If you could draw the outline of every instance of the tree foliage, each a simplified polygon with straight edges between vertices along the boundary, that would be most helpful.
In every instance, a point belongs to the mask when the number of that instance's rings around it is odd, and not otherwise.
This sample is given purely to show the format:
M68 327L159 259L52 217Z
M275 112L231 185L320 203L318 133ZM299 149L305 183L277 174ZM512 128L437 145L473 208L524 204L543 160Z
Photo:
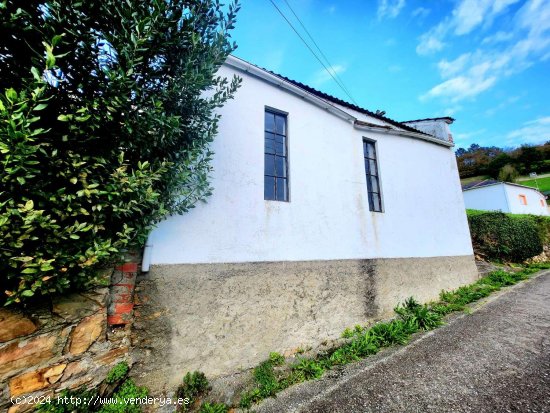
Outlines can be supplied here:
M507 164L521 174L527 174L531 172L545 172L550 171L550 144L546 143L547 144L538 146L524 145L518 148L512 149L499 148L494 146L490 147L483 147L477 144L473 144L468 148L458 148L456 152L458 167L461 178L471 177L481 175L487 175L496 179Z
M103 0L84 2L77 0L0 0L0 265L3 299L8 304L39 296L87 286L93 279L97 266L118 257L125 248L143 243L152 226L168 214L184 213L212 193L208 182L211 156L209 145L216 134L219 117L215 111L232 97L239 85L240 78L226 79L216 75L217 70L236 46L229 38L239 7L235 2L223 7L218 1L138 0Z

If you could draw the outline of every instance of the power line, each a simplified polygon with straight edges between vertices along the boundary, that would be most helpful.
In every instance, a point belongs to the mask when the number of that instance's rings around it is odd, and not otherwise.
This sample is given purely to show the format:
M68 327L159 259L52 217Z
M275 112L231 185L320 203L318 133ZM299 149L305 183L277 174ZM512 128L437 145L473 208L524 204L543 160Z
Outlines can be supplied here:
M273 0L269 0L283 18L289 25L296 34L308 49L319 62L331 77L336 83L353 102L357 105L357 104L353 98L343 85L339 82L327 67L323 61L319 58L315 52L305 40L288 19L284 14L274 2Z
M350 91L345 85L342 79L338 75L332 64L330 62L317 43L294 10L287 0L284 1L305 32L313 43L321 55L324 59L328 66L332 71L334 75L338 80L339 85L343 88L345 92L356 105L358 106L356 101L353 98Z

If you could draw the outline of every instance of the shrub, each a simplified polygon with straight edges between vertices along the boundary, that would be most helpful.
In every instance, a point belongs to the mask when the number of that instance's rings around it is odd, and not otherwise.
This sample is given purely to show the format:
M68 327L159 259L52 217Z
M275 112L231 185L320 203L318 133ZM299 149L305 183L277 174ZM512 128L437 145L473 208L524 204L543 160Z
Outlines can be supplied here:
M189 372L185 375L181 384L176 391L176 398L187 399L188 403L180 405L180 409L183 411L187 410L196 402L198 398L206 394L210 389L208 381L204 373L197 371L193 372Z
M214 0L191 2L136 0L61 1L57 0L4 1L0 2L0 241L1 304L19 303L34 297L88 286L93 281L98 266L119 258L123 250L143 243L152 226L167 215L183 213L211 194L209 178L211 153L208 148L216 133L219 117L214 110L231 98L240 81L216 77L216 71L235 47L229 36L239 7L232 1L227 7Z
M503 260L515 262L520 262L526 259L537 255L541 253L543 249L543 234L545 230L540 228L538 224L542 220L533 216L505 214L500 212L489 212L481 213L477 212L468 214L468 218L473 245L476 252L485 256L489 259L498 260Z

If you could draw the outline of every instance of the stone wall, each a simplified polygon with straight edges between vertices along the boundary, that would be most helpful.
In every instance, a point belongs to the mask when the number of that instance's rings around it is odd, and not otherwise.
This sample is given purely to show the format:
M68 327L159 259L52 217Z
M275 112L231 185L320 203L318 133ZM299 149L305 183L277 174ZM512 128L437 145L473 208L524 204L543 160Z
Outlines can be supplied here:
M6 410L10 413L27 411L33 408L32 404L13 404L10 400L14 398L49 396L53 398L63 389L74 389L84 386L93 387L103 380L110 368L121 361L129 359L129 335L133 289L137 268L136 264L128 263L108 272L106 276L112 278L111 286L54 298L21 310L9 308L0 309L0 411ZM120 283L130 287L119 287Z
M437 299L441 289L453 289L477 280L477 270L472 256L451 257L248 263L226 264L161 265L152 266L150 272L138 278L136 293L138 299L132 338L134 365L131 373L139 384L146 384L155 395L165 391L170 395L187 371L199 370L213 378L249 369L268 357L272 351L288 354L332 340L338 339L345 328L391 316L394 306L411 295L422 301Z

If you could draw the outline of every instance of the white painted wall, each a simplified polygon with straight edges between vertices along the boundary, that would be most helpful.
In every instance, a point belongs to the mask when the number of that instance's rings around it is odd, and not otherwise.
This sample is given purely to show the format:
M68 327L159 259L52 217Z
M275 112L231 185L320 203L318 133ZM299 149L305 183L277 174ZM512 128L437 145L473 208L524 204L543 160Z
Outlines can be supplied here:
M546 203L544 195L532 188L503 183L499 184L493 185L467 190L463 192L464 200L466 208L470 209L487 210L495 210L509 213L520 214L550 215ZM519 195L525 195L528 204L522 206Z
M494 211L499 211L507 213L511 212L508 203L504 184L497 184L488 186L467 190L463 192L464 201L466 208L471 209Z
M352 123L335 116L293 94L240 71L243 83L236 96L221 111L220 133L213 144L214 153L213 196L183 216L174 216L159 224L150 236L151 264L243 262L253 261L320 260L389 257L421 257L471 255L472 249L455 158L450 148L416 139L354 130ZM264 201L264 115L265 105L288 113L288 127L290 202ZM369 212L362 146L363 136L377 141L385 211L380 213ZM220 74L230 77L236 69L223 67ZM372 122L378 121L362 116L361 120Z
M549 215L545 198L543 194L536 190L526 187L522 187L514 185L505 185L507 197L508 197L511 213L522 214ZM522 205L520 199L519 195L523 195L526 197L527 205Z
M429 120L424 120L404 122L407 125L424 132L434 136L445 141L452 141L452 135L450 130L449 125L446 120L442 119L431 119Z

